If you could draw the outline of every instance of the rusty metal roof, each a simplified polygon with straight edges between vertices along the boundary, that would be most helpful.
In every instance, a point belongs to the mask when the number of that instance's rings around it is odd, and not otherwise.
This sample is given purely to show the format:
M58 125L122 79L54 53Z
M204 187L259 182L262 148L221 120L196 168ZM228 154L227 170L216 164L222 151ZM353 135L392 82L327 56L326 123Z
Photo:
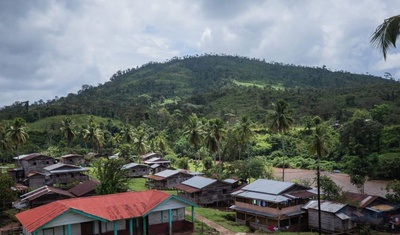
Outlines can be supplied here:
M169 198L175 196L156 190L147 190L149 191L133 192L128 192L115 194L96 196L69 199L56 201L42 206L19 213L16 216L26 230L31 233L58 217L67 211L77 211L96 217L100 220L107 221L123 220L124 219L141 217L142 216L149 212L162 202Z
M32 153L30 154L20 155L16 157L13 158L16 160L29 160L42 156L49 159L53 159L55 158L38 153Z
M64 155L59 158L67 158L78 157L82 157L83 159L83 155L75 154L66 154L68 155Z
M346 204L338 203L330 201L322 201L321 204L321 211L332 213L336 213L346 206L347 206ZM312 200L302 207L305 209L311 209L318 210L318 201L316 200Z
M182 184L178 184L173 187L184 192L191 193L199 192L201 190L197 188L196 188L186 185L185 185L181 183Z
M101 182L94 180L87 180L89 181L85 181L78 184L72 188L68 190L69 192L78 197L79 197L88 193L96 189L97 185Z

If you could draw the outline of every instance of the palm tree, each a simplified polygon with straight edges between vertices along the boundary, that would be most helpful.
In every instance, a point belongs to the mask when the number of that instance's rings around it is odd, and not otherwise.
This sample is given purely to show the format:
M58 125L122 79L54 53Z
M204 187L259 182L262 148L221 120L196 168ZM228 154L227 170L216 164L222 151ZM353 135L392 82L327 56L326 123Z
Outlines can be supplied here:
M67 140L67 144L69 147L76 136L75 124L74 123L71 119L72 118L68 117L62 121L62 125L60 128L61 132L63 133Z
M219 162L222 163L221 148L221 142L225 135L226 131L224 126L224 122L220 119L212 119L207 122L205 129L206 129L205 134L205 143L209 150L214 153L217 152L219 157ZM214 163L216 166L216 159L214 156Z
M16 118L6 131L7 132L6 136L7 135L15 146L16 148L17 155L19 155L18 151L19 149L20 144L25 144L29 136L25 129L26 128L26 124L24 119L20 118Z
M310 152L317 155L317 183L318 205L318 218L319 230L319 234L321 234L321 211L320 190L320 158L328 152L328 148L327 146L329 142L329 137L323 127L317 122L316 123L315 131L310 147Z
M97 124L93 119L92 116L89 121L89 125L85 128L82 131L83 136L83 140L87 142L92 143L93 148L98 152L103 145L104 143L104 135L103 131L99 128Z
M377 27L375 31L371 36L370 43L374 46L381 50L385 60L386 60L387 50L391 47L397 48L396 47L396 43L397 39L400 34L400 15L396 15L389 18L385 19L383 23Z
M0 151L0 153L6 152L8 150L12 149L12 143L10 139L7 135L7 130L5 126L0 123L0 150L4 150L2 151ZM1 153L0 157L3 157Z
M240 145L239 143L239 159L240 161L243 145L245 149L246 150L248 142L253 135L254 134L251 128L255 125L254 124L246 114L245 116L243 116L238 124L235 128L235 132L236 132Z
M134 136L132 126L128 124L125 124L122 129L120 134L122 139L124 142L129 144L133 142L134 140Z
M195 114L192 114L189 118L188 122L186 125L184 135L186 135L188 138L190 144L194 146L195 152L197 152L198 147L201 143L201 132L199 120ZM195 167L195 171L197 171L197 161L194 162L196 162Z
M140 129L136 131L136 137L134 143L137 154L142 155L148 152L148 147L146 141L146 132Z
M281 137L281 141L283 156L282 177L282 181L284 181L285 173L285 156L284 135L287 131L289 131L293 124L292 111L290 108L289 104L283 100L278 100L274 106L274 110L272 114L271 114L269 118L271 119L270 127L269 127L272 132L276 133L280 133Z

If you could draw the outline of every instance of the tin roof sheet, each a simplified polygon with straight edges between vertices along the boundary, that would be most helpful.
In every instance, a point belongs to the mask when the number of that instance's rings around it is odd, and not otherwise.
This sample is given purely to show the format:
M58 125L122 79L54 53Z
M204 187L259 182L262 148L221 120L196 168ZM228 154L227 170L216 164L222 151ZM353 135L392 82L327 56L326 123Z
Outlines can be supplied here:
M167 178L174 175L179 173L181 171L175 170L166 169L166 170L156 173L155 176L166 178Z
M321 211L332 213L335 213L339 211L346 206L346 204L338 203L330 201L325 201L321 202ZM302 207L305 209L311 209L318 210L318 201L316 200L312 200L304 206Z
M249 184L242 188L243 190L256 192L277 195L283 192L296 184L292 183L265 179L257 179L257 180Z
M201 189L217 181L216 179L212 179L200 176L195 176L187 180L182 182L182 184L192 187L196 188Z
M234 193L236 194L234 195L238 196L252 199L256 199L265 201L269 202L278 203L284 202L290 200L287 197L279 195L273 195L262 193L246 191L238 191Z

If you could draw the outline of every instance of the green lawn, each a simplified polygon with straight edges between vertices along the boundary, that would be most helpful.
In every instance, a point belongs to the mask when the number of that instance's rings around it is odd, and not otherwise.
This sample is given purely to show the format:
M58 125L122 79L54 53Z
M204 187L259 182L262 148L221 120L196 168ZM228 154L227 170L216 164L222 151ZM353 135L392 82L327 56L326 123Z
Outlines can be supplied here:
M249 228L247 226L239 225L235 222L235 213L233 212L225 212L210 208L195 208L195 214L198 214L222 226L231 231L236 232L250 232Z

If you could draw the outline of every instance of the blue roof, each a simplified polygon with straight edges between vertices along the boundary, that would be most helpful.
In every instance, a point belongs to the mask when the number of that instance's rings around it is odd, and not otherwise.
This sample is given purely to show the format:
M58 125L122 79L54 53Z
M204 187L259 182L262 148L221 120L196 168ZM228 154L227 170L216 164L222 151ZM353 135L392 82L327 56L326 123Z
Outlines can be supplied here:
M278 181L265 179L257 179L257 180L242 188L242 190L256 192L260 193L264 193L276 195L280 194L294 185L296 185L294 183Z
M182 184L196 188L201 189L217 181L216 179L204 178L206 177L199 176L195 176L187 180L182 182Z

